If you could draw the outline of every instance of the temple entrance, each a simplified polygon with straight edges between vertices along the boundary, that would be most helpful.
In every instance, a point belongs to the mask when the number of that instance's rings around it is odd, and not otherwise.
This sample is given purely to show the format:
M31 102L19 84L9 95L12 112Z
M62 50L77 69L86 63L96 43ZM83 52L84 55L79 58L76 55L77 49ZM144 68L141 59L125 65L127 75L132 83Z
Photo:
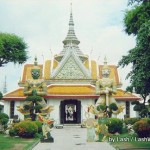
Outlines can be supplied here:
M60 120L61 124L77 124L81 123L81 101L76 100L72 99L68 100L61 101L60 108Z

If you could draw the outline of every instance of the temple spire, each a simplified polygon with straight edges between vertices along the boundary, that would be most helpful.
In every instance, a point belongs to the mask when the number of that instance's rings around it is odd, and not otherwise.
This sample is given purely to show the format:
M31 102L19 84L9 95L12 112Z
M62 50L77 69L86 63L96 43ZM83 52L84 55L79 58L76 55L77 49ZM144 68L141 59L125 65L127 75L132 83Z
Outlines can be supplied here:
M67 36L63 42L66 46L67 45L71 43L71 42L76 45L78 45L80 42L77 38L75 34L74 28L74 24L72 10L72 4L71 2L70 14L69 25L69 29L67 35Z
M71 5L70 12L70 18L69 23L69 27L72 26L74 26L73 18L72 11L72 3L69 5ZM74 30L74 29L73 28L73 30Z
M69 23L69 27L68 32L66 37L63 41L63 49L60 53L60 54L55 56L55 61L56 59L59 63L61 61L63 57L67 54L68 51L72 51L75 52L82 62L86 62L84 61L88 59L88 56L83 54L81 50L80 51L78 44L79 46L80 41L77 38L75 34L74 27L73 15L72 10L72 1L70 4L70 14Z
M5 78L3 90L3 94L7 93L7 86L6 75Z

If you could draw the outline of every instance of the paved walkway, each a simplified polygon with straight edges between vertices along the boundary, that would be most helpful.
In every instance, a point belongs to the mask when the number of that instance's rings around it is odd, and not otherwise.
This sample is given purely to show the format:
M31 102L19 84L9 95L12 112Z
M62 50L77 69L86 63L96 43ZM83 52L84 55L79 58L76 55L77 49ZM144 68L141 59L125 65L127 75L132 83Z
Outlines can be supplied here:
M64 128L62 129L53 129L53 132L52 130L51 134L54 139L54 143L41 143L41 142L36 145L33 149L34 150L115 150L109 143L105 142L86 142L86 128L77 127L73 126L64 126Z

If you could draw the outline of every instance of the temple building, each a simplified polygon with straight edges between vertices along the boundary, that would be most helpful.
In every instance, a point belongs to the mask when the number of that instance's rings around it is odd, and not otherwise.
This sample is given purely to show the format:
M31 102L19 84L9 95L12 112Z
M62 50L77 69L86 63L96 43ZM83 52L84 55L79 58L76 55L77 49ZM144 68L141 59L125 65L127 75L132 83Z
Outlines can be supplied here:
M90 60L88 55L84 54L84 51L81 51L79 47L80 42L75 34L73 16L71 10L70 14L69 25L69 29L66 37L63 41L63 49L60 53L55 55L53 60L46 60L44 64L38 64L41 70L40 79L44 79L46 83L47 87L47 93L44 97L48 105L53 105L55 110L51 113L51 117L54 118L57 123L64 124L72 123L75 124L80 124L85 118L85 111L87 110L87 106L91 104L95 104L99 96L100 95L96 95L95 89L95 85L98 78L102 78L102 70L103 64L99 64L94 60ZM34 66L34 64L25 64L23 70L22 77L18 84L19 88L11 92L5 94L3 98L4 102L4 112L8 114L12 119L16 115L18 115L20 119L24 119L22 114L17 110L17 106L23 105L24 101L26 97L24 94L24 86L27 79L32 79L31 70ZM117 116L119 118L124 118L125 114L131 117L136 117L136 113L133 110L133 106L131 105L131 101L138 100L140 98L131 93L126 92L121 89L121 83L119 79L117 67L114 65L108 65L111 71L110 74L110 78L112 78L117 88L117 92L114 96L115 100L120 104L126 105L122 113ZM73 115L67 115L71 113Z

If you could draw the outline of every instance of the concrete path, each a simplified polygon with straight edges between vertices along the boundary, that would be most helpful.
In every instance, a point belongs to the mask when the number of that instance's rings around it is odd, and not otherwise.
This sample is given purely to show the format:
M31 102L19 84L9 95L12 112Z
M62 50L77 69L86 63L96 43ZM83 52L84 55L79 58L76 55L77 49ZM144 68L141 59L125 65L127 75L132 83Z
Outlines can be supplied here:
M36 145L33 149L34 150L115 150L109 143L105 142L86 142L86 128L82 128L77 126L64 126L64 128L62 129L55 129L55 127L51 133L51 134L54 139L54 143L41 143L41 142Z

